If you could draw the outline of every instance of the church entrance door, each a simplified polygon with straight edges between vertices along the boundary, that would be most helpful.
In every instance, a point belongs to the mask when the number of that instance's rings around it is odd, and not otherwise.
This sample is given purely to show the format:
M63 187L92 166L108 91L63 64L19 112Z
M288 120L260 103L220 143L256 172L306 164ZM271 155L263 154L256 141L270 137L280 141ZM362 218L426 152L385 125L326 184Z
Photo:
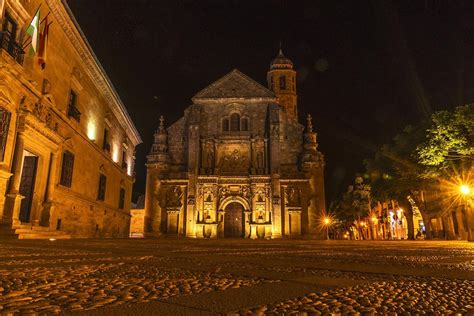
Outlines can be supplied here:
M243 213L244 209L242 205L239 203L234 202L229 204L225 209L224 224L224 237L230 237L239 238L243 237Z

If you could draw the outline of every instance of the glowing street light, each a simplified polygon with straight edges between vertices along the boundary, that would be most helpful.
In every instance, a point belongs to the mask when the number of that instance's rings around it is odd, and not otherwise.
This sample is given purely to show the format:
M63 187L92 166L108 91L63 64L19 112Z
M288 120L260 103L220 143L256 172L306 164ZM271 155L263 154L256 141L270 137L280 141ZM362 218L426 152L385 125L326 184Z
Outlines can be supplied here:
M332 222L330 217L325 217L323 220L324 225L326 228L326 235L328 241L329 239L329 226L331 225L331 221Z
M471 193L471 189L469 185L463 184L460 187L460 192L464 195L469 195Z

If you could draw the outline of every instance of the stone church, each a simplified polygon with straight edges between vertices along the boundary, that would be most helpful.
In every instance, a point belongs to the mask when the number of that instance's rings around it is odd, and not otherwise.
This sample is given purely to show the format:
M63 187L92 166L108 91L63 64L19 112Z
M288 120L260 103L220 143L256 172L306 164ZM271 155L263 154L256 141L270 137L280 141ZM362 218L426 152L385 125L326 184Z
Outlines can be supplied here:
M299 123L297 108L296 75L293 64L281 51L271 63L267 76L267 88L235 69L196 94L180 119L166 129L163 116L154 137L154 143L147 159L147 184L145 206L145 234L149 236L168 235L202 238L272 238L314 236L319 234L319 218L325 208L324 183L324 157L318 150L317 135L312 129L311 115L307 117L306 127Z

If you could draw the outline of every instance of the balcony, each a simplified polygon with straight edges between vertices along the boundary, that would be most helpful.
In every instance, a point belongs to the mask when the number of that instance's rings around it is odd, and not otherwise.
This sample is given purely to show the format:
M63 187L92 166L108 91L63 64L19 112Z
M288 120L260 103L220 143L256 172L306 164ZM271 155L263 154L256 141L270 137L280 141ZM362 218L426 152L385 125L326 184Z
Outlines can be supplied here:
M72 106L70 105L68 109L68 116L73 118L74 119L78 122L80 122L80 119L81 113L76 106Z
M25 53L23 49L20 44L16 42L10 33L6 31L2 31L1 33L0 31L0 48L6 51L17 63L21 65L23 64L24 56Z

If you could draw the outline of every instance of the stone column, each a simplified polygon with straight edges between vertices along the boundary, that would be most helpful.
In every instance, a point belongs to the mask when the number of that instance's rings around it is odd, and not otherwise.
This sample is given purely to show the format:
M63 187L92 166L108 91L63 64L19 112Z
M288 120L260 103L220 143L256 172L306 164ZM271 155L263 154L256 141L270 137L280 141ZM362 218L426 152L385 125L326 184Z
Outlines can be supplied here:
M188 163L188 191L187 195L186 216L186 237L196 237L195 229L196 219L196 201L197 177L200 159L199 154L199 147L200 143L199 138L199 125L190 125L189 128L188 138L189 140Z
M147 167L146 192L145 199L145 209L144 228L145 236L154 237L161 235L163 226L162 220L162 211L160 206L159 197L158 195L160 190L161 184L159 177L160 173L165 172L159 164L148 164Z
M51 152L47 184L43 206L42 211L40 215L39 222L41 226L45 226L54 227L55 223L51 222L52 217L50 216L53 212L54 208L54 204L52 196L56 182L57 175L59 167L59 151Z
M24 141L25 136L23 131L17 133L17 137L14 151L13 164L12 172L13 174L11 181L9 193L7 195L6 203L5 208L6 210L4 215L8 223L13 223L13 226L16 226L20 224L19 216L20 212L21 201L24 197L20 193L19 191L21 179L21 174L23 161Z
M9 193L13 194L14 193L19 194L19 190L21 179L21 173L23 161L24 141L24 136L25 138L24 132L18 132L16 142L14 153L13 162L13 174Z
M4 170L0 170L0 192L5 192L7 191L7 187L8 181L12 174ZM6 217L7 215L5 206L6 202L6 197L2 194L0 196L0 224L4 222L8 222L7 218Z

